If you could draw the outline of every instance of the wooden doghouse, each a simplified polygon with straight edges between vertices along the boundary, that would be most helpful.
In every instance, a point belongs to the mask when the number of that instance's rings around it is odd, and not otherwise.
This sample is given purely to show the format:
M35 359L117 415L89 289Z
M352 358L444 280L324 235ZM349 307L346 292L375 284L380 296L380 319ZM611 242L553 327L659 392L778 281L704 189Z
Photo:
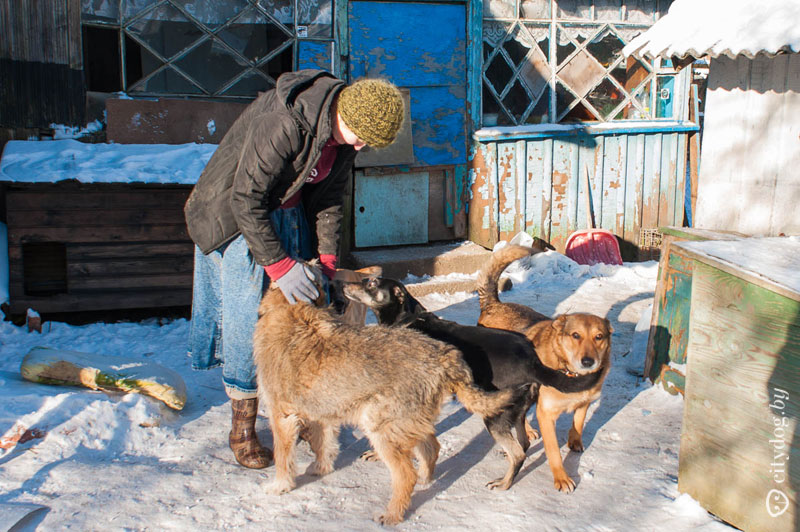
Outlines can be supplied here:
M187 234L182 209L192 187L187 185L113 184L83 184L72 180L58 183L5 183L2 194L8 228L9 278L10 307L12 314L24 313L28 307L43 313L182 306L191 304L193 245Z
M715 515L741 529L751 531L789 532L798 530L797 492L800 485L800 451L798 425L800 414L800 287L797 274L800 269L800 243L797 239L772 237L723 241L683 242L673 244L693 265L685 402L681 438L678 485L679 492L687 493Z
M194 248L185 226L183 207L192 187L217 146L208 144L87 144L71 140L41 142L12 141L7 144L0 166L0 221L6 222L8 231L9 301L11 314L19 315L29 308L41 313L51 313L179 307L191 305Z

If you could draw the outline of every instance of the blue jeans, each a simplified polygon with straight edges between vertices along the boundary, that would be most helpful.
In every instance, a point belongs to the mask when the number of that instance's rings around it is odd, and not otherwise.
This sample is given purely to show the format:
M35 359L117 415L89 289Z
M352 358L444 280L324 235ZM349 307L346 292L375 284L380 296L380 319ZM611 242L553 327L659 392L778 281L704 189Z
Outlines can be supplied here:
M222 379L227 391L235 390L248 396L254 396L257 389L252 340L260 301L269 281L262 266L255 262L243 236L239 236L206 256L195 246L195 255L192 310L189 349L193 369L209 369L223 364ZM270 214L272 224L287 254L296 259L308 259L312 258L310 231L301 204L289 209L277 209Z

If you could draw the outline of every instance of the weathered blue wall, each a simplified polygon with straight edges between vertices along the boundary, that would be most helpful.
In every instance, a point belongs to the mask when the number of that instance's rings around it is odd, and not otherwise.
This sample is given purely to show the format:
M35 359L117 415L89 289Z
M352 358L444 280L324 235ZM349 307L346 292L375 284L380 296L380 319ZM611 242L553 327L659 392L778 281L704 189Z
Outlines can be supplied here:
M416 166L466 164L466 9L464 4L440 4L397 2L350 2L348 19L350 80L366 77L382 77L410 90L412 130Z
M690 123L685 126L616 128L574 128L515 138L482 135L476 138L470 160L469 239L490 248L500 240L510 240L519 230L549 242L561 252L571 232L588 227L585 200L585 167L589 170L595 225L616 233L630 261L642 229L670 225L682 225L683 219L686 136L697 127Z

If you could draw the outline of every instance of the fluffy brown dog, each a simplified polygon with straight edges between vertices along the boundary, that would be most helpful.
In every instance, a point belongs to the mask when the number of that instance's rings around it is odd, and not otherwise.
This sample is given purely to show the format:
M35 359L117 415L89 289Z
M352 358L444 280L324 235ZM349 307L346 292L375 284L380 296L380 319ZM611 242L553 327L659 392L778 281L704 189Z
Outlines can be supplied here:
M564 469L555 429L556 420L563 413L574 412L572 426L569 432L568 443L571 450L579 452L584 450L582 435L586 415L589 405L600 397L603 382L610 368L611 342L612 327L607 319L590 314L580 313L568 314L551 319L524 305L500 302L498 295L498 281L501 274L509 264L535 251L521 246L508 245L494 253L489 263L479 276L478 289L481 312L477 325L521 332L532 341L543 364L553 369L560 370L569 376L600 372L600 378L595 386L585 391L572 393L564 393L552 387L541 386L537 400L536 415L541 430L546 455L553 475L555 488L560 491L572 492L576 485ZM526 429L531 437L538 438L538 433L527 424Z
M362 429L380 458L390 470L393 492L386 510L378 519L383 524L393 524L402 520L418 477L412 462L412 452L419 459L419 479L426 483L431 481L439 449L433 426L443 401L454 392L467 409L484 416L496 414L510 402L511 394L507 392L486 393L474 385L471 373L458 350L415 331L377 326L367 327L343 323L329 308L319 308L305 303L289 304L279 289L269 289L263 299L254 337L254 349L259 391L269 408L274 444L276 476L271 488L272 493L288 493L295 485L295 446L300 428L305 429L315 460L308 469L309 473L321 475L331 472L338 451L337 432L341 424L356 425Z

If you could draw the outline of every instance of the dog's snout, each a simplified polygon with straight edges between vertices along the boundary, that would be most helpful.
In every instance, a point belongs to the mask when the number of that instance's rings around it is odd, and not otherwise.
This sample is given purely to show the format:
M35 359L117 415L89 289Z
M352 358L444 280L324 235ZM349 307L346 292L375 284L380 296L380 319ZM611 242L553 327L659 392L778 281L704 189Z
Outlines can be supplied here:
M581 363L584 368L589 368L593 366L595 362L595 359L591 357L586 356L581 359Z

